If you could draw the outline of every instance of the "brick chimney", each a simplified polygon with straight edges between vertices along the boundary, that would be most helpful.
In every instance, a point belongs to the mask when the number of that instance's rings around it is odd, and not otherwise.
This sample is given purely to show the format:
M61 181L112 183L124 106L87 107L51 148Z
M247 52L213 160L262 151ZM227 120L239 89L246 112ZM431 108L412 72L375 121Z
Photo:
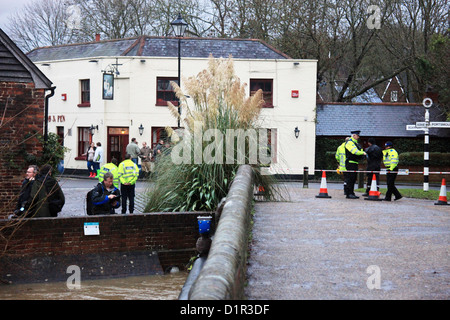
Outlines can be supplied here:
M95 35L95 41L98 42L100 41L100 34L98 33L96 34Z

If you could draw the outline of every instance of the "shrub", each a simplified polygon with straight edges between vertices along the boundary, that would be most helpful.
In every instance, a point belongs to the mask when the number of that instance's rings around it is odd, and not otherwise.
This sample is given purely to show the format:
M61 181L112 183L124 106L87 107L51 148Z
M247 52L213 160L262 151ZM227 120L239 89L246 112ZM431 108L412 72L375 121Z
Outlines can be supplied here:
M399 155L399 161L402 166L422 166L424 163L424 152L405 152L400 154ZM450 153L431 152L429 155L429 160L430 166L450 166Z

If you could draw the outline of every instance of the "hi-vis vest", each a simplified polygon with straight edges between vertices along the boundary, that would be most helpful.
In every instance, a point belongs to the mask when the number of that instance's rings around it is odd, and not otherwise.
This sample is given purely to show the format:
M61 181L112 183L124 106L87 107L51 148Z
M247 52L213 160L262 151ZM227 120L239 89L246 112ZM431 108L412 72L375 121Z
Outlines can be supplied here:
M347 142L343 142L337 149L336 152L335 157L338 163L339 163L339 168L337 168L341 171L346 171L346 166L345 162L346 160L345 143Z
M357 142L352 138L351 138L346 142L345 146L346 152L346 156L348 160L349 163L354 163L358 164L360 157L360 156L364 155L364 152Z
M112 163L108 163L104 165L100 169L98 177L100 183L103 182L105 173L110 172L113 174L113 183L116 188L120 187L119 186L119 183L118 170L117 166Z
M119 164L118 170L118 174L119 180L121 184L128 183L133 184L137 181L139 174L139 169L137 165L131 160L127 159L125 160Z
M397 166L399 162L399 157L397 152L395 149L391 148L392 149L383 150L383 162L386 168L390 170L390 171L394 170Z

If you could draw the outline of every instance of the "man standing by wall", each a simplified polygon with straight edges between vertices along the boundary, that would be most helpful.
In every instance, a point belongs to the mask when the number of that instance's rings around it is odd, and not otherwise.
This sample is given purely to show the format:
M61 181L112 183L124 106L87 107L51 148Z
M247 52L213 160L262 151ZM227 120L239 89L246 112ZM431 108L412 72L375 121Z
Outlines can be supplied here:
M30 165L26 172L26 177L22 183L22 187L14 214L13 218L24 215L28 218L33 217L51 217L47 197L48 199L47 193L45 187L41 181L36 179L39 173L39 168L35 165Z
M131 160L131 156L128 154L126 154L125 158L126 159L119 164L118 173L119 180L121 184L122 204L122 214L125 214L127 210L127 199L129 199L129 211L131 215L134 211L135 184L138 178L139 174L139 169L137 165Z
M140 152L140 148L138 147L138 143L136 139L137 138L132 138L131 142L127 145L126 149L126 153L130 155L131 156L131 160L137 165L138 165L138 159Z
M95 150L94 157L94 173L92 177L96 177L97 173L97 172L100 168L104 160L103 157L103 149L100 142L97 142L97 146Z
M151 170L151 164L152 151L150 147L148 146L146 142L142 142L143 147L140 149L140 153L139 155L141 159L141 163L142 171L143 171L146 178L150 176Z
M356 199L360 198L354 194L354 187L357 177L358 163L361 159L366 153L362 149L358 142L360 131L352 131L351 134L352 134L351 138L347 141L345 146L346 150L346 169L347 171L346 176L347 194L346 198L351 199Z

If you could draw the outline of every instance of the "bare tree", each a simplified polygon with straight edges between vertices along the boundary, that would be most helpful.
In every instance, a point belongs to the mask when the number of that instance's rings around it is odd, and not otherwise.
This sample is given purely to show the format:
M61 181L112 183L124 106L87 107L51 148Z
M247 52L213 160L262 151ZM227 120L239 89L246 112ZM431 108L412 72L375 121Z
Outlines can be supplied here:
M22 50L29 51L40 46L65 44L73 41L75 35L74 30L66 23L69 19L69 14L63 0L36 0L26 4L22 10L9 18L9 31L11 36Z
M333 101L349 101L396 75L401 75L411 101L420 101L425 91L433 87L445 87L430 83L429 66L431 57L437 62L436 49L429 55L435 35L448 35L448 5L446 0L389 0L379 1L357 0L204 0L199 2L194 0L36 0L11 19L12 38L26 51L38 46L63 44L78 41L92 41L96 33L100 33L104 39L124 38L143 35L172 36L171 23L180 12L188 23L188 36L212 36L262 39L294 58L318 59L318 84L327 88L329 99ZM75 24L67 22L76 15L68 9L80 10ZM374 16L378 25L374 28L371 20ZM376 8L375 13L369 10L371 6Z

